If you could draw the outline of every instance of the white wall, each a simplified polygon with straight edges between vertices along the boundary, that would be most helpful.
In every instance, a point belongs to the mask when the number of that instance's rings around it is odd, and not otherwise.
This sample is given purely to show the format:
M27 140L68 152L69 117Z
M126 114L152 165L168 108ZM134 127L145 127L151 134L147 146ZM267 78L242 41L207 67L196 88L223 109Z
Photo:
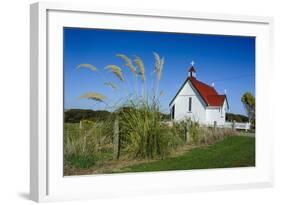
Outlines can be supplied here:
M189 118L195 121L197 121L201 123L203 122L204 123L206 119L206 114L204 106L202 99L198 98L198 94L197 93L192 86L189 80L184 86L176 98L174 102L175 106L175 120L181 120ZM192 99L192 105L191 112L189 112L189 97L193 98Z
M208 107L206 110L206 124L211 124L213 125L215 120L217 123L217 125L224 125L225 121L225 119L226 109L227 105L225 100L222 108L218 107Z
M210 107L206 109L206 122L207 124L211 124L213 125L216 120L217 125L223 125L224 123L223 117L222 117L221 113L221 109L217 107Z
M7 205L19 204L23 205L35 203L27 200L29 188L29 4L36 1L24 0L7 0L1 1L0 14L1 29L0 38L1 70L0 80L1 98L0 102L1 112L1 116L0 120L1 130L0 157L1 161L0 176L0 204ZM273 114L275 120L272 124L272 131L275 137L275 144L274 154L276 179L275 188L211 192L179 194L173 195L168 194L157 196L136 197L89 201L81 201L62 203L52 203L54 204L93 205L91 204L108 205L131 205L156 204L167 205L174 204L207 205L226 205L249 204L261 205L268 204L272 205L281 204L281 165L280 161L281 151L280 123L281 109L276 109ZM112 7L126 7L155 9L182 10L205 12L214 12L234 14L275 16L275 25L274 32L275 38L274 49L276 54L275 63L276 68L275 73L269 73L275 88L270 92L274 93L274 107L278 107L278 104L281 100L281 92L278 90L281 86L280 75L281 77L281 58L279 57L281 52L281 22L280 1L274 0L262 0L258 1L254 0L214 0L210 1L200 0L175 0L171 1L155 0L105 0L101 1L93 0L88 1Z

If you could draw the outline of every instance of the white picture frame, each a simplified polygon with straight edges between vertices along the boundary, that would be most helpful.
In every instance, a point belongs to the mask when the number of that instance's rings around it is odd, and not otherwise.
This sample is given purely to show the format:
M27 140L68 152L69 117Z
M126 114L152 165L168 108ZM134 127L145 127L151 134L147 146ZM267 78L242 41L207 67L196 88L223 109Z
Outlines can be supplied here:
M94 5L63 3L44 3L31 4L30 27L30 64L31 68L30 99L31 116L30 153L30 198L38 202L45 201L124 196L148 194L173 193L196 191L216 190L273 186L273 134L270 130L273 109L272 103L269 99L273 96L271 89L272 83L269 78L263 78L266 74L273 71L272 60L273 30L273 19L269 17L246 16L176 11L166 11L113 8L98 8ZM62 82L63 77L62 68L62 37L61 33L64 26L139 30L162 31L171 31L197 33L256 36L256 89L257 103L256 108L257 112L256 149L256 167L250 168L209 169L205 170L174 171L150 173L139 173L104 175L63 177L62 135Z

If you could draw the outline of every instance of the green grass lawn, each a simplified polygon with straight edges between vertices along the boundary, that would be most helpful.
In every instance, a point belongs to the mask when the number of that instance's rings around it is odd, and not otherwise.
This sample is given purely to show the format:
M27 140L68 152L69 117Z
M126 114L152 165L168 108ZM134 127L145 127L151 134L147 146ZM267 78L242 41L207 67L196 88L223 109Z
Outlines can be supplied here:
M178 170L200 169L213 168L241 167L246 167L255 166L255 137L250 137L236 136L234 137L230 137L222 141L207 147L193 149L183 155L177 157L146 163L135 165L121 169L120 172L134 172L155 171Z

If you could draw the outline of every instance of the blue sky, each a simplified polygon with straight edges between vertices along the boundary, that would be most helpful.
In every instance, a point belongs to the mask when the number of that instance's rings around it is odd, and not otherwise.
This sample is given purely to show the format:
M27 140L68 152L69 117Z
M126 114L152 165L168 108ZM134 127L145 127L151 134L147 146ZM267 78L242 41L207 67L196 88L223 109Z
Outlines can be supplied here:
M187 34L155 32L131 31L111 30L68 28L64 28L64 103L65 109L75 108L99 110L105 108L104 103L96 103L90 100L78 98L86 92L97 92L105 94L112 105L126 95L126 86L132 91L134 83L131 72L120 58L115 55L121 53L133 58L134 55L138 55L143 59L148 80L147 84L150 91L153 76L151 74L154 68L154 59L153 52L156 52L165 58L164 68L159 90L163 90L165 95L161 98L161 110L167 113L169 110L167 106L187 77L191 61L195 61L195 67L197 71L197 79L208 84L215 83L215 88L220 94L224 94L224 90L227 89L227 96L230 108L229 112L236 113L245 114L243 106L241 102L241 96L248 91L255 95L255 38L251 37ZM105 65L115 64L121 67L128 82L122 83L111 73L104 69ZM95 72L85 69L76 69L77 66L83 63L92 64L98 68L100 72ZM103 83L107 81L111 81L115 83L120 87L119 91L113 91Z

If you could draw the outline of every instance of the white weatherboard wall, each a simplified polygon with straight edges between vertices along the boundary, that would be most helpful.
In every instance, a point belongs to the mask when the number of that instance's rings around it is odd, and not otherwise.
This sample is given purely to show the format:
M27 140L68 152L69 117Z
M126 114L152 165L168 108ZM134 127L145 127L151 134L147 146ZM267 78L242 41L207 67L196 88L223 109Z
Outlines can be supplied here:
M206 110L206 124L210 124L213 125L215 120L219 126L225 124L225 113L227 108L227 104L225 99L223 106L221 111L220 107L207 107Z
M172 105L172 106L175 105L175 119L178 120L183 120L187 118L191 118L192 120L197 121L203 123L206 121L206 117L204 105L204 102L198 97L199 95L192 86L190 82L191 81L188 81L181 90L175 99ZM192 97L192 105L191 112L188 111L189 99L189 97Z

